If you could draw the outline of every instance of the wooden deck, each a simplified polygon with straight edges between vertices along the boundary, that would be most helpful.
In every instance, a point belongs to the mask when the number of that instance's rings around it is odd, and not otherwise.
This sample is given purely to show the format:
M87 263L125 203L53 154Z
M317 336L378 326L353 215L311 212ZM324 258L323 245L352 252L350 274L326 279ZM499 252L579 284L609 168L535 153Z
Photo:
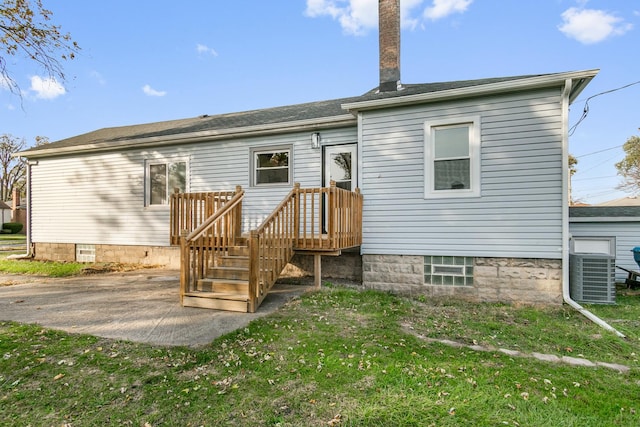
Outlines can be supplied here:
M337 188L333 182L329 188L300 188L298 183L258 228L241 234L243 189L239 187L233 192L195 193L178 193L171 196L171 243L181 245L181 301L183 305L216 309L254 312L275 283L283 269L297 251L315 255L316 282L319 283L320 255L339 255L341 250L359 246L362 240L362 207L363 199L358 189L353 192Z

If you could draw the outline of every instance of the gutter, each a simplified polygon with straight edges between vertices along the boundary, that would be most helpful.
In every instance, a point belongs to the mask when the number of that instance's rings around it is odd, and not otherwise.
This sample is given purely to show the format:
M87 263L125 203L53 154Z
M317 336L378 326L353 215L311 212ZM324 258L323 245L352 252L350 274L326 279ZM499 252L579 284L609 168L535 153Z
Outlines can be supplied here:
M587 310L575 301L571 299L569 283L569 240L570 236L569 229L569 205L568 194L563 193L562 204L562 285L563 301L593 322L605 329L614 333L619 337L626 338L626 336L614 328L603 320ZM571 92L572 92L572 79L566 78L562 96L562 105L563 116L562 125L562 143L563 147L562 164L562 173L563 189L567 189L569 177L568 164L568 116Z
M17 254L8 256L7 259L24 259L33 258L35 254L34 254L32 249L31 222L31 165L37 165L37 161L27 161L26 166L26 186L27 190L26 195L27 200L26 219L26 253L22 254Z

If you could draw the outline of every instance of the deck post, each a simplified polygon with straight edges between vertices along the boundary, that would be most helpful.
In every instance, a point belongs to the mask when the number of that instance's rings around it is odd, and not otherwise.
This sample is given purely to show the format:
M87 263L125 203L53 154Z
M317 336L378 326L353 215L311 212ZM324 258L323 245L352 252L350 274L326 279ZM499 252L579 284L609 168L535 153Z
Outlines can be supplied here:
M259 233L255 230L251 230L249 240L249 267L248 300L248 312L253 313L257 310L257 292L259 284L258 283L260 279L260 262Z
M337 196L336 183L333 179L330 182L328 208L327 213L328 233L329 247L334 250L338 248L336 240L337 236L336 237L337 216L335 211L337 206L337 202L336 198Z
M236 239L241 237L242 231L242 201L240 201L236 207L234 212L235 216L233 219L234 223L234 227L232 239L232 245L235 245ZM242 187L238 184L236 187L236 195L242 191Z
M180 284L180 301L182 306L183 304L184 296L188 289L188 283L190 279L190 257L188 245L186 241L186 237L188 233L188 230L182 230L180 234L181 261Z
M297 247L300 233L300 183L296 182L294 185L295 193L294 197L293 228L294 235L293 238L294 243L294 247Z
M314 257L314 285L316 289L320 289L321 287L321 254L315 252Z

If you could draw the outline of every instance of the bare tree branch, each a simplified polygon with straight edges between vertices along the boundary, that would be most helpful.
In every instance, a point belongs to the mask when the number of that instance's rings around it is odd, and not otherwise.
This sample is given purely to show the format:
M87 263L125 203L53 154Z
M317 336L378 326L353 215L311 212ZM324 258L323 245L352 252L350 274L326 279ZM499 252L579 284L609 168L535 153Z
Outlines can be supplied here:
M23 56L35 62L47 73L50 78L58 79L63 82L67 80L62 65L62 61L74 59L80 49L76 42L72 40L70 34L61 32L61 27L50 23L52 12L44 8L41 0L1 0L0 7L0 88L5 88L16 95L21 96L20 88L15 79L11 77L8 67L7 58L18 55Z

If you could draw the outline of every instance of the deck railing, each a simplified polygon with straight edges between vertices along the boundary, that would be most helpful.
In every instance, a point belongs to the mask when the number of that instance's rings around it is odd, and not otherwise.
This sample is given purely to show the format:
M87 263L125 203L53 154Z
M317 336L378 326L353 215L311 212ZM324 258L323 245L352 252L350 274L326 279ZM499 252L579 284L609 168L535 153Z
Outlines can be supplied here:
M178 193L171 194L170 201L170 210L171 214L170 229L170 245L179 245L181 234L185 231L190 232L194 230L232 198L237 193L233 191L223 191L221 192ZM239 220L237 225L240 226Z
M218 209L190 232L185 229L180 239L181 253L181 298L187 293L192 291L196 288L198 280L207 276L208 269L212 267L215 253L225 251L234 244L239 235L240 223L244 191L238 186L234 195L229 199Z
M358 188L353 192L339 188L332 182L329 188L300 188L298 183L259 227L249 233L248 241L249 251L249 311L255 311L286 265L291 259L295 251L304 251L316 254L339 254L339 250L359 246L362 242L362 216L363 198ZM171 243L179 242L181 246L181 297L196 288L198 280L207 276L208 269L214 265L214 255L228 250L241 237L242 205L244 190L238 186L235 192L173 194L171 200Z
M299 231L295 249L302 251L334 251L359 246L362 242L362 214L363 198L358 188L353 192L340 188L332 181L329 188L306 188L298 190L298 205Z

